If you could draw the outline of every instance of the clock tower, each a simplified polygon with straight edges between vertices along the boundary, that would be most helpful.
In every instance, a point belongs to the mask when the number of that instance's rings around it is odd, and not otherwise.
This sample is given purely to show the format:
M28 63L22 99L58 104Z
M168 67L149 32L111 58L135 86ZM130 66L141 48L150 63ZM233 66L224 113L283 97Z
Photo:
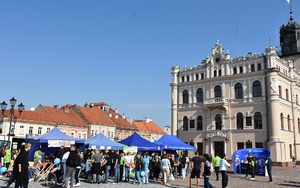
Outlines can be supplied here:
M300 24L296 22L296 20L291 16L289 21L287 25L285 25L281 26L280 31L280 42L282 57L284 57L299 54L300 52Z

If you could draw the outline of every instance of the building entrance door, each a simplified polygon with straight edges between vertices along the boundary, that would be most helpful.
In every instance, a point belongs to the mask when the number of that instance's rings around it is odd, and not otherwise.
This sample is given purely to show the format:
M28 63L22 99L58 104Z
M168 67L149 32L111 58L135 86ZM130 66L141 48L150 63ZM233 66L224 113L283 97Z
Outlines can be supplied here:
M214 146L215 154L219 155L218 156L222 155L225 151L224 150L224 142L214 142Z

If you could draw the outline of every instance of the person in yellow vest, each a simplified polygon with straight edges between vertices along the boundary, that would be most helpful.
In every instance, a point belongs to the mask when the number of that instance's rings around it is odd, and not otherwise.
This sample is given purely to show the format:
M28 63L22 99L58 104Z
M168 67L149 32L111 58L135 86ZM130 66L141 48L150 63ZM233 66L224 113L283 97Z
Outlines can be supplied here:
M252 156L251 155L249 164L251 171L251 180L255 180L255 162L256 162L254 157Z
M8 169L10 165L11 157L11 152L10 147L8 144L6 147L4 159L5 167Z
M216 181L220 180L219 179L219 173L221 158L217 155L219 154L215 154L215 156L213 160L214 168L216 176Z

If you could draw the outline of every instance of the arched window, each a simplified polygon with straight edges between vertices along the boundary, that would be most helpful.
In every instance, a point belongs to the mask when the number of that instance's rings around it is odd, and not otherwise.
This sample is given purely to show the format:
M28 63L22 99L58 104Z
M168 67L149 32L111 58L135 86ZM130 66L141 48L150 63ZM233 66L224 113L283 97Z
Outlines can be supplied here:
M218 113L215 117L215 129L218 130L222 130L222 116L219 114Z
M262 89L261 82L257 80L253 82L253 97L261 97L262 95Z
M254 115L254 128L257 129L262 129L262 114L260 112L256 112Z
M236 117L236 121L237 129L243 129L244 128L243 124L244 120L244 117L242 113L238 113Z
M251 72L255 72L255 65L253 63L251 66Z
M235 87L235 97L236 99L240 99L243 98L243 88L241 83L237 83L237 85L236 83L234 89Z
M218 75L219 77L222 76L222 71L220 70L222 69L218 70Z
M217 85L216 87L215 85L214 92L215 98L223 97L222 96L222 91L221 86Z
M203 102L203 89L202 88L198 88L197 91L197 95L196 93L197 97L196 95L197 99L197 103L199 103Z
M183 102L183 104L189 104L189 95L188 90L184 90L182 94Z
M284 130L284 120L283 113L280 114L281 124L281 129Z
M240 74L244 73L243 72L243 66L241 66L239 67L240 71Z
M185 116L183 119L183 130L186 131L188 130L188 120L189 122L188 117Z
M202 131L203 129L203 120L202 116L198 116L197 119L197 129L198 131Z
M217 77L217 70L214 70L214 77Z
M291 122L290 115L287 115L288 129L290 132L291 130Z
M187 78L187 82L191 81L190 80L190 76L185 77Z
M257 66L257 70L259 71L263 70L262 69L261 63L258 63Z
M233 73L234 75L237 74L237 68L235 66L233 69Z

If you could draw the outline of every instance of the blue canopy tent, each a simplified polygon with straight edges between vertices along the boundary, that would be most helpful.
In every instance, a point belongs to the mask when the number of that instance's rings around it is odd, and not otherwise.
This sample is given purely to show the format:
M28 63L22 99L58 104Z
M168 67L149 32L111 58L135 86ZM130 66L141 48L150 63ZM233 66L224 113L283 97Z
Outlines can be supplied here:
M127 138L119 142L121 143L128 146L135 146L137 147L139 151L161 151L161 147L160 146L145 139L140 136L139 134L135 133L134 134Z
M36 136L27 137L26 140L26 142L33 144L29 153L29 157L32 161L34 154L35 150L36 152L42 145L42 151L47 155L55 153L58 149L59 148L48 148L48 141L72 141L79 145L83 146L84 142L85 141L81 139L77 139L66 135L57 128L53 128L53 129L46 133L42 135Z
M100 133L99 134L86 140L85 143L89 148L94 148L92 147L103 149L110 149L123 150L124 145L120 143L115 142L106 137L104 134Z
M242 173L240 174L246 173L245 161L246 161L248 156L255 156L256 160L257 158L257 163L256 174L263 175L265 175L265 161L266 161L268 156L270 156L270 151L266 149L262 148L248 148L246 149L242 149L237 151L233 153L232 158L234 170L235 173Z
M160 139L153 143L160 145L163 150L182 150L195 151L196 149L195 147L187 144L182 141L177 137L173 135L169 135L165 134Z

